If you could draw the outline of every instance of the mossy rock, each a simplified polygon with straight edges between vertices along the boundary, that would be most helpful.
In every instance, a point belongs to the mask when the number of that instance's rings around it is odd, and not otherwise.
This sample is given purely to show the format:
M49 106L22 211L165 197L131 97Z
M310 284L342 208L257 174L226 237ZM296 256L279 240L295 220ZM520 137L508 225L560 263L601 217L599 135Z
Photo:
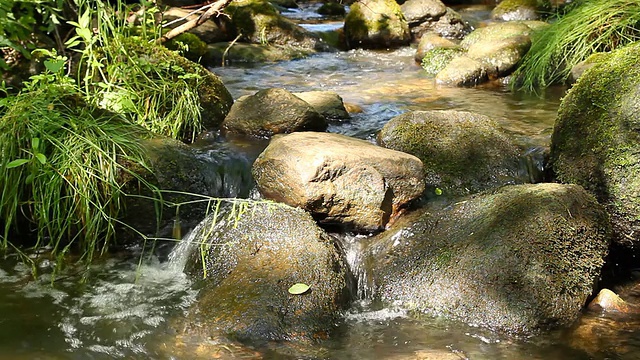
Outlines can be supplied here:
M538 13L538 8L541 2L540 0L503 0L492 10L491 17L495 20L509 21L528 20L538 20L540 17Z
M256 44L238 43L232 44L228 42L222 43L208 44L207 65L212 66L222 66L221 65L242 63L247 64L253 64L293 60L305 58L314 53L314 50L284 46L266 45Z
M473 45L480 42L487 41L487 39L492 39L489 41L498 41L520 36L529 36L533 30L525 22L517 21L512 22L496 23L488 26L476 29L465 37L459 45L465 49L469 49Z
M193 89L197 91L201 109L201 125L206 130L213 130L218 128L228 113L233 103L233 99L221 80L214 74L199 64L195 63L160 45L147 42L135 37L122 39L123 45L128 51L129 56L123 62L134 62L136 66L140 66L145 69L145 74L153 80L155 76L153 71L157 68L180 69L180 71L164 72L173 74L176 80L179 76L190 75L197 75L187 80L187 84L192 84Z
M318 8L317 12L322 15L329 16L344 16L346 13L345 7L342 3L331 1L330 1L323 4Z
M474 86L485 82L489 80L487 69L485 64L480 61L471 58L467 56L459 56L454 58L436 75L435 79L436 85L455 86Z
M423 57L421 64L422 67L429 75L434 76L444 69L453 59L463 54L465 52L460 48L453 47L451 48L435 48L426 52Z
M635 44L618 50L607 55L601 55L594 59L595 65L581 76L564 98L559 109L551 141L551 165L559 181L580 184L593 194L606 208L611 215L616 243L630 248L637 247L640 241L640 114L640 44Z
M366 272L372 275L369 281L375 285L374 298L386 303L400 304L407 308L505 332L526 335L549 329L571 325L578 318L600 275L610 240L608 215L592 196L578 185L546 184L505 186L494 193L468 197L449 205L435 205L402 219L389 230L373 238L365 251Z
M309 214L302 210L281 204L255 203L235 218L224 220L227 215L219 214L218 221L214 223L214 215L208 217L194 233L196 243L204 246L195 246L186 267L186 272L191 275L201 289L197 299L184 320L185 333L207 339L223 336L242 341L316 341L327 338L336 329L342 312L352 299L354 283L343 253L335 240L319 228ZM309 290L301 294L293 294L289 292L290 287L298 283L309 285Z
M331 50L317 35L308 31L282 16L271 3L265 0L234 0L223 11L231 17L231 24L237 34L242 34L242 41L255 44L285 46L320 51L326 51Z
M385 48L396 47L408 44L411 38L408 24L404 17L399 5L393 0L361 0L351 5L350 11L345 19L344 30L345 40L348 48Z
M191 33L183 33L163 44L168 49L176 51L188 59L195 62L200 62L200 60L208 54L207 44L196 35Z
M424 164L426 184L432 195L437 188L446 196L460 196L521 181L518 172L518 163L519 151L493 120L486 116L468 112L450 111L414 111L405 113L390 120L379 133L378 141L382 146L411 154L419 158Z
M417 63L422 63L423 59L428 51L435 49L442 49L459 48L459 46L454 42L448 39L442 37L436 33L432 32L428 32L423 35L420 39L414 58Z

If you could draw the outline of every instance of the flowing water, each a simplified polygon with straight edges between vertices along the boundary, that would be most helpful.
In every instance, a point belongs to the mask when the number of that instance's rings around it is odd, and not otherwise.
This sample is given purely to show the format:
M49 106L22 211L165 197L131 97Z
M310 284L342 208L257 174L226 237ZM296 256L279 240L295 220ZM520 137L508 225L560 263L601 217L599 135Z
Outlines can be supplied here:
M67 269L52 283L49 275L55 264L44 260L38 263L41 276L35 280L30 278L31 270L13 257L0 261L0 359L187 359L173 349L171 320L182 316L196 298L196 292L182 271L188 246L180 245L170 257L161 255L143 256L145 248L135 247L93 264L90 269ZM377 131L391 118L409 110L450 109L472 111L492 117L523 146L523 152L538 153L547 146L563 89L552 89L541 97L511 92L502 86L489 86L481 88L438 88L414 62L411 47L394 51L353 51L319 54L306 59L251 67L227 67L213 69L223 80L235 98L269 87L282 87L292 91L332 90L341 95L345 101L363 109L350 120L332 123L328 131L373 140ZM359 239L347 236L343 239L347 245L349 263L360 278L360 300L345 314L339 337L314 346L317 358L342 359L640 359L640 335L637 324L629 322L600 327L592 325L603 318L596 316L585 317L588 331L558 331L527 338L516 338L463 324L409 313L393 307L382 307L367 301L370 289L366 285L366 275L359 271ZM227 139L250 162L266 145L265 140ZM272 349L261 354L264 359L294 358ZM332 29L337 25L309 23L308 28ZM303 13L291 17L307 19ZM228 141L214 135L215 141ZM208 146L205 138L201 146Z

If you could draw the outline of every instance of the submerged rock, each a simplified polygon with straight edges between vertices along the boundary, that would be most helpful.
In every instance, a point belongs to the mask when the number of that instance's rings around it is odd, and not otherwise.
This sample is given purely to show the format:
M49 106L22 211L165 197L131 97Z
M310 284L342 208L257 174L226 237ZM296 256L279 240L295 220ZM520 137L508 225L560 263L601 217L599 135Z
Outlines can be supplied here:
M428 208L405 221L401 220L391 229L373 238L367 250L368 272L373 275L371 281L375 286L375 297L387 302L401 303L406 307L501 331L524 334L571 324L578 318L599 277L610 240L609 226L607 214L594 198L577 185L548 184L506 186L494 193L474 196L444 207Z
M341 312L351 301L353 282L342 251L334 240L319 228L309 214L300 209L292 208L282 204L254 203L240 213L236 205L236 218L225 218L221 214L217 223L213 214L204 221L195 234L194 241L204 244L195 248L185 269L200 283L201 288L198 299L189 311L185 321L184 334L201 336L206 339L224 336L243 341L313 341L327 338L335 329ZM308 285L309 289L301 294L293 294L289 292L290 287L298 283Z
M437 188L444 196L459 196L518 182L522 182L518 170L519 150L499 128L497 124L487 116L467 112L447 110L415 111L405 113L390 120L379 133L378 142L385 147L415 155L423 162L427 187L431 195Z
M351 49L356 48L385 48L396 47L406 45L410 42L411 38L407 22L398 4L393 0L361 0L351 5L350 11L345 19L344 30L344 34L347 47Z
M252 171L259 190L267 199L272 199L308 210L322 224L335 225L358 231L376 231L382 229L393 215L397 214L402 206L421 195L424 189L422 162L417 158L408 154L383 148L362 140L336 134L304 132L275 138L254 163Z
M616 51L607 56L597 56L597 64L583 74L562 101L555 124L551 142L551 165L558 179L563 182L580 184L592 193L607 209L610 214L617 244L630 248L637 247L640 242L640 140L637 133L640 127L640 45L632 45Z
M328 127L327 120L305 101L282 88L272 88L259 91L256 94L239 98L233 105L222 125L224 129L230 132L263 137L267 137L277 134L308 130L323 131Z

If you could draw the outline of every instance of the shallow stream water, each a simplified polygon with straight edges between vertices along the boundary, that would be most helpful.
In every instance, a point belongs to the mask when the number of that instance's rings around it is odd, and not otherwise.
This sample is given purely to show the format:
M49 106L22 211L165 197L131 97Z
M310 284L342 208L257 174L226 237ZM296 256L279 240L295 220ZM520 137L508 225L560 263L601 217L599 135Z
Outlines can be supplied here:
M182 272L180 254L141 257L144 248L138 247L93 264L88 274L68 268L53 284L49 275L52 264L46 261L39 264L43 275L35 280L30 279L31 269L11 257L0 262L0 359L189 359L173 349L171 320L182 316L195 299L196 293L187 277ZM372 140L379 129L391 118L409 110L449 109L472 111L492 117L523 146L523 152L547 147L563 89L552 89L541 97L512 92L502 86L489 86L481 88L456 88L436 87L414 62L411 47L393 51L353 51L319 54L306 59L251 67L230 66L213 69L223 80L235 98L269 87L282 87L294 92L320 90L335 90L345 101L363 109L350 120L331 124L329 131ZM319 359L479 359L640 359L640 327L631 321L601 328L594 326L584 337L571 330L552 332L528 338L517 338L455 322L413 314L391 307L382 308L361 299L345 314L339 336L322 344L308 345ZM251 161L265 145L265 141L228 140ZM274 359L289 358L282 351L256 349L254 358ZM358 267L358 246L352 245L347 256L354 267ZM585 320L597 323L601 317L590 314ZM241 358L230 349L224 358ZM357 244L357 239L346 237L346 243ZM88 275L86 282L80 282L82 274ZM205 353L201 358L213 358ZM366 287L360 291L366 295Z

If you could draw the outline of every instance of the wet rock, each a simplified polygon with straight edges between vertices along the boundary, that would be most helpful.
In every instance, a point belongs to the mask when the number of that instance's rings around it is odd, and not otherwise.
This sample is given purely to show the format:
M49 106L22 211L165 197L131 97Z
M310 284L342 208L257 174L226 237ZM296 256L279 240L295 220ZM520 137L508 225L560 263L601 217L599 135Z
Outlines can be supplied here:
M472 28L457 12L452 9L447 7L445 13L436 19L428 20L415 24L411 26L411 33L414 39L420 39L425 33L433 32L447 39L461 39L470 32L471 32Z
M464 52L460 47L449 47L447 48L435 48L424 53L421 63L421 65L427 74L434 76L446 68L448 64L456 58L461 56ZM474 83L481 80L465 79L458 81ZM456 82L456 79L444 80L449 81ZM444 78L444 73L442 78L441 76L441 82Z
M436 20L445 14L448 8L439 0L408 0L401 5L401 9L407 21L410 26L419 24L425 21L431 21Z
M550 162L558 180L567 183L575 183L581 185L593 194L607 209L610 213L617 245L629 248L637 247L640 242L640 144L638 136L640 124L640 46L636 45L621 49L599 59L597 65L586 71L569 91L560 106L551 141L551 155Z
M133 196L127 197L125 222L136 230L146 235L170 238L185 234L205 217L208 205L206 201L193 203L194 200L205 200L204 196L215 197L246 197L253 186L249 160L222 144L206 149L199 149L188 146L179 141L168 138L156 138L143 141L142 144L149 157L150 172L143 169L137 171L146 180L164 191L161 196L165 202L178 204L190 202L189 206L181 206L177 215L175 208L164 209L161 220L156 218L155 204L146 198ZM129 193L137 195L139 189L132 189ZM155 194L141 194L152 198ZM179 229L174 227L179 220ZM181 234L175 232L179 230Z
M203 41L207 43L213 43L232 40L234 38L212 20L210 19L188 31L191 33L195 34ZM162 13L163 21L170 22L177 19L186 18L184 21L189 21L197 18L200 14L193 14L189 16L187 15L192 11L176 7L172 7L163 12ZM170 28L174 28L184 23L185 22L179 22L170 26Z
M437 85L458 86L472 86L488 81L488 75L484 66L481 62L465 56L460 56L453 59L436 75L435 80Z
M493 120L486 116L468 112L446 110L436 111L411 111L398 116L387 122L379 134L378 141L382 146L417 156L424 163L427 188L432 192L437 188L446 196L455 196L464 195L519 182L518 167L519 150L503 132Z
M356 48L385 48L396 47L406 45L410 42L411 38L407 22L398 4L393 0L361 0L351 5L350 11L345 19L344 30L344 34L347 47L351 49Z
M267 137L277 134L308 130L323 131L327 129L327 120L306 102L284 89L278 88L272 88L259 91L256 94L239 98L233 105L222 125L225 130L230 132L262 137Z
M318 8L317 12L322 15L329 16L338 16L342 17L347 13L343 4L339 2L330 1L323 4Z
M326 338L334 331L341 312L351 302L353 282L342 252L335 240L322 231L305 211L281 204L255 203L246 208L244 212L238 212L240 208L236 206L236 218L226 218L220 215L215 223L213 214L204 221L196 231L194 240L204 246L196 246L185 269L196 280L201 288L197 299L185 319L184 334L198 336L207 339L223 336L242 341L314 341ZM310 286L308 291L298 295L290 294L288 289L297 282Z
M574 66L571 70L569 77L567 81L570 85L571 84L575 83L578 79L584 72L598 64L599 61L606 59L607 53L595 53L590 56L585 60L580 62Z
M235 34L241 34L241 40L248 43L266 45L275 45L315 51L327 51L332 50L317 35L310 32L299 26L281 15L272 4L265 0L235 0L223 11L231 17L231 26L235 30Z
M537 25L537 21L528 25L524 22L509 22L507 23L498 23L477 29L464 38L459 46L466 51L466 55L450 60L447 64L436 76L436 84L454 86L470 86L509 75L516 67L531 46L530 34Z
M313 108L327 119L332 120L342 120L349 119L350 116L346 109L342 99L338 94L332 91L307 91L309 92L294 93L294 95L310 104Z
M600 274L608 248L610 237L607 214L591 195L578 185L543 184L506 186L494 193L469 197L447 206L433 205L412 216L405 216L389 230L374 237L367 248L367 272L371 274L371 283L375 285L375 297L385 302L401 303L406 307L492 329L520 334L530 334L540 330L570 325L577 319Z
M506 21L529 20L537 20L540 18L538 12L538 0L502 0L493 10L491 14L492 19Z
M416 53L414 57L415 61L422 64L423 59L428 51L436 49L445 49L458 48L458 45L452 41L448 39L446 39L435 33L429 32L422 36L418 45Z
M602 289L594 299L589 303L588 308L589 310L597 312L613 312L621 314L640 314L640 307L635 304L629 304L612 291L608 289Z
M418 158L408 154L379 147L365 141L337 134L319 133L296 133L286 136L274 138L270 144L254 163L252 171L259 190L267 198L282 202L308 210L320 223L339 226L358 231L374 231L382 229L393 215L397 214L401 207L421 195L424 189L422 164Z

